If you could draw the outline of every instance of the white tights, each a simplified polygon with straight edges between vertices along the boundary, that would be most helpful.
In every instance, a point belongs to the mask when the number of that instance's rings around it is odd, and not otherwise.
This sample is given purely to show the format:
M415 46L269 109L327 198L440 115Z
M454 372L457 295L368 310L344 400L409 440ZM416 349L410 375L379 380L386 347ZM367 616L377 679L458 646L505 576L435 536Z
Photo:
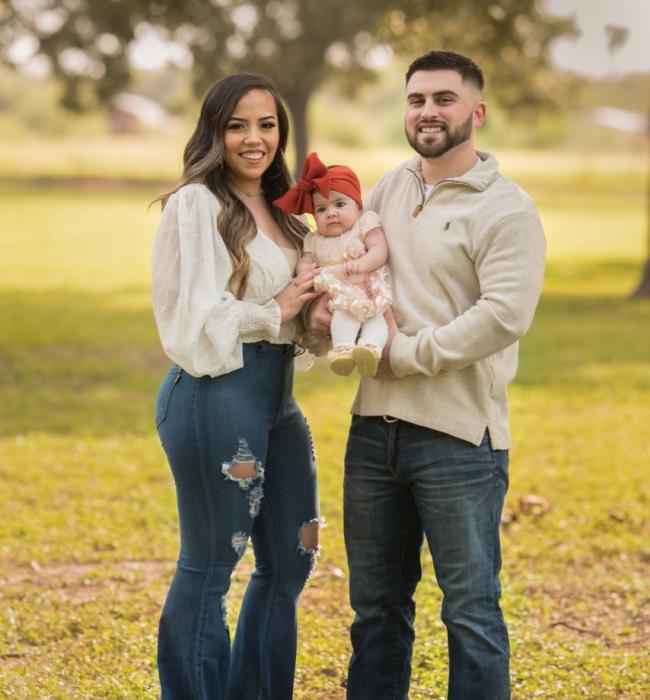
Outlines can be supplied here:
M374 345L381 350L387 342L388 336L388 327L382 314L376 316L363 323L347 311L335 310L332 317L331 329L332 343L334 348L340 345L355 346L360 329L359 345Z

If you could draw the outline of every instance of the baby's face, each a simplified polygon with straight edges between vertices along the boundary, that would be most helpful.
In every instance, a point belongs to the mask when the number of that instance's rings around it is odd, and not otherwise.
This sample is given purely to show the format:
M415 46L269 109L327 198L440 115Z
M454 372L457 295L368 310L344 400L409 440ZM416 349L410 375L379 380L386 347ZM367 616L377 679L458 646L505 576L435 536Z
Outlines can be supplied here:
M341 192L330 191L330 197L326 198L316 191L313 195L314 218L318 232L321 236L331 237L338 236L352 227L359 217L360 213L359 207L355 200Z

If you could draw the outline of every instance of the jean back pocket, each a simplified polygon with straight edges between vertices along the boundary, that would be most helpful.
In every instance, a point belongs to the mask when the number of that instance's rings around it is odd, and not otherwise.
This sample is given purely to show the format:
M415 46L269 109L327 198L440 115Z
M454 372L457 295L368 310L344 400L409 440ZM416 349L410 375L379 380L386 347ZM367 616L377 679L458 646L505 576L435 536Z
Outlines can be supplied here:
M159 390L156 402L155 419L155 425L157 429L164 421L166 417L170 399L174 388L181 378L182 372L182 367L173 364L162 383Z

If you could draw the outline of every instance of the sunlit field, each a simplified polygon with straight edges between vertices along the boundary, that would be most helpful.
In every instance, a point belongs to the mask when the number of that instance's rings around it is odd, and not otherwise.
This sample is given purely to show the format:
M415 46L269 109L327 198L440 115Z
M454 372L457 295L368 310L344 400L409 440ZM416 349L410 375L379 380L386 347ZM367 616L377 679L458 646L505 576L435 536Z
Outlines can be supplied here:
M178 540L173 484L153 426L153 401L167 363L159 348L149 305L149 255L159 211L147 204L177 176L179 147L172 139L167 145L127 140L86 145L43 144L20 150L0 149L2 224L0 228L0 623L0 699L149 699L157 697L155 654L157 620L174 567ZM503 522L503 605L511 629L513 700L646 699L650 693L648 646L650 642L650 483L650 301L629 301L646 252L644 159L640 156L503 153L502 171L513 176L537 199L550 247L544 294L532 329L522 342L519 374L511 389L511 482ZM317 450L323 515L328 522L319 565L302 596L296 700L341 700L349 652L347 582L341 515L342 456L355 380L335 377L320 362L310 373L297 376L297 396L312 425ZM446 698L446 636L439 616L440 598L426 548L423 579L417 594L417 635L411 692L413 700ZM317 144L320 156L329 162L346 162L358 169L366 186L409 153L405 150L348 151ZM228 601L232 622L252 560L247 553L237 573ZM78 176L73 185L43 185L40 177Z

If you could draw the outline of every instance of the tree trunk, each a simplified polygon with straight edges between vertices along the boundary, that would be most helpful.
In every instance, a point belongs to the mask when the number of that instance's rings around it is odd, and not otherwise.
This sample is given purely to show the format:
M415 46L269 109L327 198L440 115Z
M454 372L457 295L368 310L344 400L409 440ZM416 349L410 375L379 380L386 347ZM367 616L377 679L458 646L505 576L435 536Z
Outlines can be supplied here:
M650 298L650 257L645 263L642 274L641 280L631 296L632 299L646 298Z
M291 111L293 132L293 140L296 156L296 160L293 171L295 179L298 180L302 167L307 155L309 136L309 132L307 120L307 109L311 91L294 90L290 92L282 92Z
M647 243L648 257L644 266L640 282L630 297L633 299L644 298L650 298L650 113L649 111L647 121L646 134L649 146L648 161L648 169L646 197L646 215Z

